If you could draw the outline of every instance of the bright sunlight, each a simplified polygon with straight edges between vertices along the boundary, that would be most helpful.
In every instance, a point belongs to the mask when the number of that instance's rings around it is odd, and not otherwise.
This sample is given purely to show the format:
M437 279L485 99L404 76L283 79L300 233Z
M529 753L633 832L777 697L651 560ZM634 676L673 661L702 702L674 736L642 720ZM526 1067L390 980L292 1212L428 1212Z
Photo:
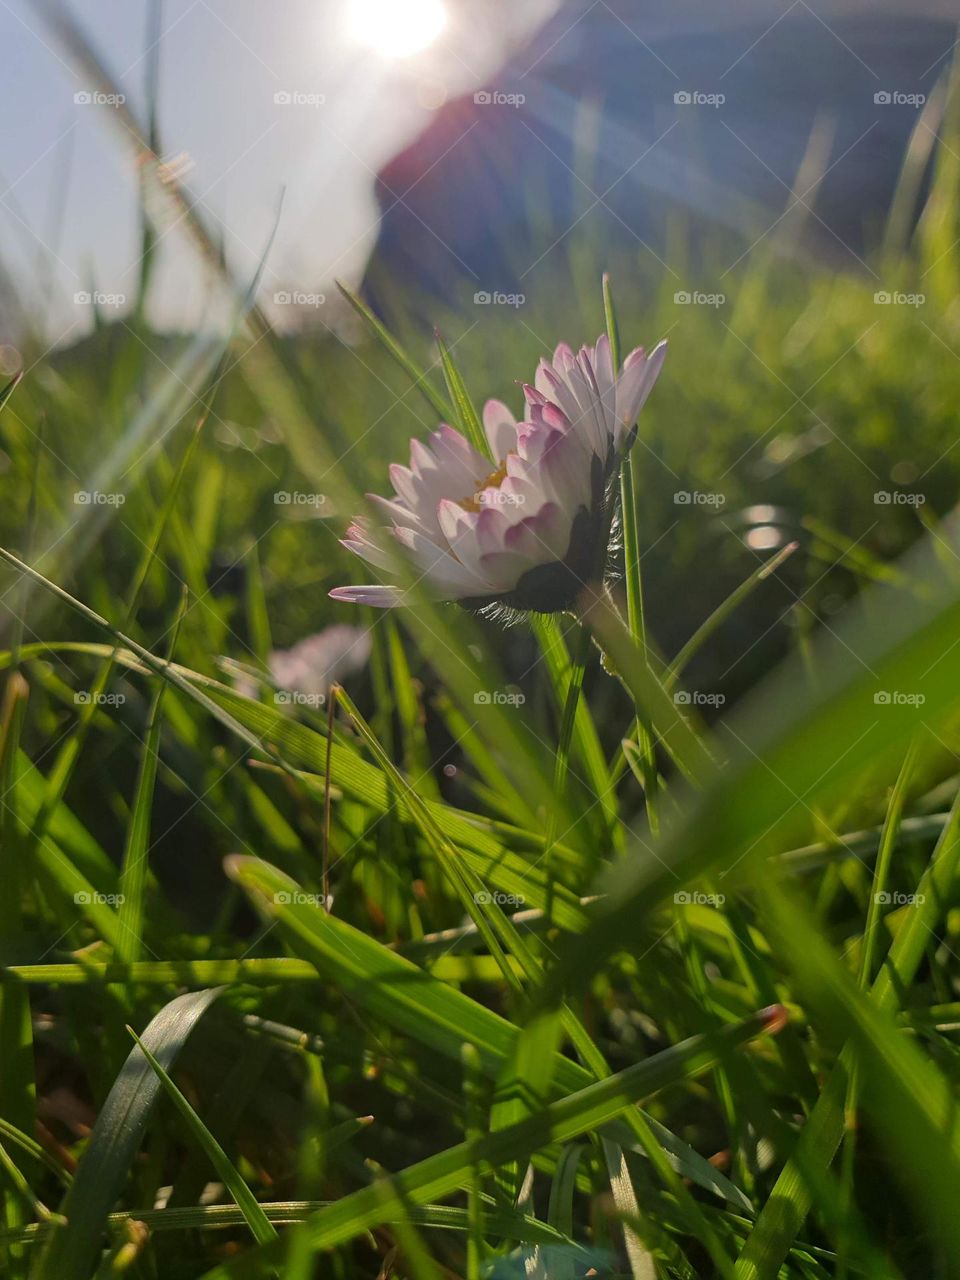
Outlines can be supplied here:
M440 0L350 0L348 26L351 37L387 58L404 58L423 51L435 41L447 24L447 12Z

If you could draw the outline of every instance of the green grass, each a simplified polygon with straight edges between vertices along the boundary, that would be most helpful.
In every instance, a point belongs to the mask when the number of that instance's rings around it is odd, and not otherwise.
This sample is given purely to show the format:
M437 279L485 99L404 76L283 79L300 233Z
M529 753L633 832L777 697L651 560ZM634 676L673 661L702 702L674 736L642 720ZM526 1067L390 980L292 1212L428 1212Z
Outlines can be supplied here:
M953 143L939 148L922 218L908 236L899 205L865 272L798 263L764 241L725 276L746 245L713 243L705 260L729 297L721 309L675 306L676 283L633 260L605 264L581 241L516 315L407 296L389 333L353 297L356 327L277 338L253 304L257 281L221 281L236 315L230 335L162 338L145 327L146 303L69 351L45 355L0 403L4 474L0 731L0 1257L10 1277L307 1278L585 1275L748 1280L960 1276L958 1074L960 735L957 405L960 401L960 164ZM470 435L487 395L519 405L516 384L558 340L591 341L607 326L625 349L667 334L672 348L625 475L627 570L610 600L583 595L580 618L522 619L509 629L427 601L389 618L333 604L326 591L358 572L336 540L365 490L386 488L386 463L446 413ZM270 648L351 618L372 625L373 657L322 712L235 689L229 661L262 671ZM759 502L781 507L788 553L746 544L737 512ZM921 307L874 304L876 289L925 293ZM185 227L209 262L220 261L196 214ZM674 502L680 491L724 495L721 509ZM877 491L921 493L923 506L875 502ZM323 495L317 506L277 503L281 491ZM475 700L490 689L523 693L524 701ZM925 143L918 136L903 178L911 184ZM125 501L76 503L75 493L95 490ZM617 308L598 286L609 265Z

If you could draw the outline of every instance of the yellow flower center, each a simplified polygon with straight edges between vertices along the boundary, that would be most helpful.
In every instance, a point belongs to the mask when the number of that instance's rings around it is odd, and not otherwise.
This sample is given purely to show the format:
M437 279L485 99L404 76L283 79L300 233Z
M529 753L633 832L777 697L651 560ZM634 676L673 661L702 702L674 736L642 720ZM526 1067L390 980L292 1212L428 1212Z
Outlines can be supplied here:
M482 508L483 504L480 500L481 493L487 488L499 488L507 477L507 459L505 458L479 485L474 494L470 497L462 499L457 503L465 510L478 513Z

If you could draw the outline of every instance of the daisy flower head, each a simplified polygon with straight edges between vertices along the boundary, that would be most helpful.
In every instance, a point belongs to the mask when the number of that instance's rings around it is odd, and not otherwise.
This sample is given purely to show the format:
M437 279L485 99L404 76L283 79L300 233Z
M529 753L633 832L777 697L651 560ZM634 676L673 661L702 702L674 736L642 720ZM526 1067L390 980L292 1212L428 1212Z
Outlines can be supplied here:
M518 421L504 403L490 399L484 408L483 424L489 456L482 453L454 428L443 423L426 444L412 439L409 466L391 465L392 498L369 497L386 522L376 528L361 517L350 526L343 545L388 575L398 543L410 561L419 586L437 600L455 601L472 610L498 605L518 610L551 613L569 609L582 585L604 574L614 498L612 482L631 442L638 417L658 375L667 349L663 341L649 354L637 347L615 372L608 339L604 336L577 352L562 343L550 360L541 360L532 385L524 385L525 419ZM337 588L330 593L335 599L387 608L405 602L408 592L392 582Z

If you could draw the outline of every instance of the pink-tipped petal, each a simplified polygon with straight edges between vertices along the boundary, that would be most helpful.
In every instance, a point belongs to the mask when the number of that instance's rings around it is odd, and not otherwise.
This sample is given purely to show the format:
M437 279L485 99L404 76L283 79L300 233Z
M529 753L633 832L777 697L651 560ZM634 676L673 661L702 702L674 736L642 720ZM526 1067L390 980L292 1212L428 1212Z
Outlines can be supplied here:
M394 607L401 603L402 598L400 592L395 587L378 585L348 586L335 588L329 591L329 597L340 601L380 608L387 608Z

